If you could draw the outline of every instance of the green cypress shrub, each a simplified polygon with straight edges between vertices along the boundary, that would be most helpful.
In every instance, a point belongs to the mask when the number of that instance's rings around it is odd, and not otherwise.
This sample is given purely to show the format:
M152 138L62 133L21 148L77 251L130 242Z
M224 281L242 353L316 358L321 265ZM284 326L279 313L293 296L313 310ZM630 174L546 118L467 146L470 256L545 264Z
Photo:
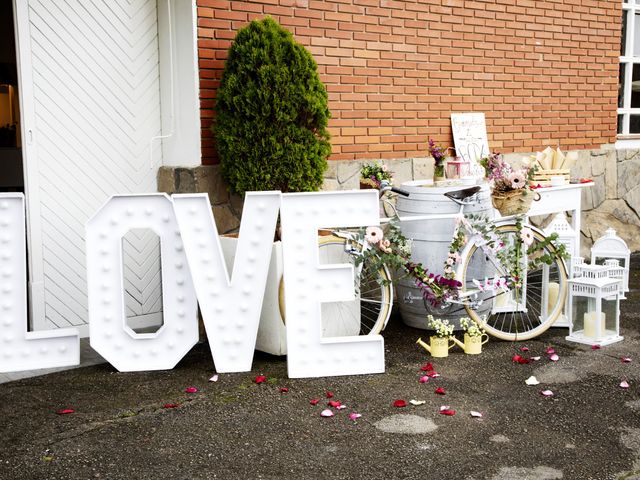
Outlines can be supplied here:
M260 21L255 20L239 31L229 51L216 101L216 120L213 129L221 165L221 173L233 192L240 193L255 190L308 191L318 190L322 184L324 171L327 167L326 159L331 152L327 125L330 115L326 90L317 73L317 65L312 56L303 46L294 40L292 34L271 18L267 17Z

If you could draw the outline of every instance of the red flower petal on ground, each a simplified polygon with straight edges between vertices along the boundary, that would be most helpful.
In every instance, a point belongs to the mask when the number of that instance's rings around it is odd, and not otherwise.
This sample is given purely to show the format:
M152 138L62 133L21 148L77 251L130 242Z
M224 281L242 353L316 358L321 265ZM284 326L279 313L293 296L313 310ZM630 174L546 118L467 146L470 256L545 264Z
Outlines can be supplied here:
M334 393L330 391L327 391L326 394L326 398L332 398L334 397Z
M400 399L393 401L393 406L399 408L406 407L407 404L405 400Z
M328 402L328 405L335 408L341 406L341 402L340 401L332 400Z
M426 375L419 377L419 383L426 383L430 381L430 377Z
M445 409L440 411L440 414L444 415L451 416L455 415L456 411L452 409Z
M168 404L164 404L163 407L165 409L171 409L179 407L179 404L171 403L166 403Z
M601 346L599 345L592 345L591 348L593 350L597 350L601 348Z
M187 387L185 390L186 393L196 393L198 392L198 388L191 386L193 387Z
M520 348L520 351L524 352L528 352L529 350L529 348L525 346L524 346Z
M262 375L260 375L255 377L255 383L258 384L264 383L267 379L267 377Z
M312 399L311 401L310 399L310 404L314 406L318 404L320 400L318 399Z
M422 372L423 371L429 372L434 370L432 363L428 363L421 367Z
M63 415L75 413L75 410L70 408L65 408L67 409L61 409L56 411L57 414L59 415Z
M437 387L434 393L440 395L445 395L446 393L445 389L442 387Z
M547 347L546 351L544 352L548 355L550 355L556 353L554 348L552 347Z
M286 387L282 387L279 389L280 393L287 393L289 390L290 389Z
M515 355L512 358L513 363L526 364L530 363L530 359L523 357L519 355Z

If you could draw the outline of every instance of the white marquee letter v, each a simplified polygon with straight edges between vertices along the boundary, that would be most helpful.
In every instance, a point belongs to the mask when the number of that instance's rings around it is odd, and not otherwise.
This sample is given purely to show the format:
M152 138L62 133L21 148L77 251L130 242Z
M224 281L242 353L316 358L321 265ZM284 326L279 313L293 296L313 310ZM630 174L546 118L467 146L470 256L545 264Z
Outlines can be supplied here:
M248 192L245 197L241 226L232 274L228 272L207 194L175 194L172 198L202 316L216 369L219 373L250 371L251 367L259 323L277 218L281 197L281 192Z

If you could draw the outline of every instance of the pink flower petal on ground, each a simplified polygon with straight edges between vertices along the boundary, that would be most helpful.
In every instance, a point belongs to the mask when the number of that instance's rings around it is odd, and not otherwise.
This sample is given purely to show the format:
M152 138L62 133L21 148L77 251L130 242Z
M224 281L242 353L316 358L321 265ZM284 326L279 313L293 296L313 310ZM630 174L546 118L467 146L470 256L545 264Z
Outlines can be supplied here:
M445 395L446 393L445 389L443 387L439 387L433 392L436 394L441 395Z
M323 417L331 417L335 415L333 411L329 409L325 409L319 414Z
M267 379L267 377L262 375L260 375L255 377L255 383L258 384L264 383Z
M165 409L169 409L178 408L179 406L179 404L173 403L166 403L168 404L164 404L163 407Z
M184 391L187 393L197 393L199 391L197 387L195 387L191 386L193 387L187 387Z
M426 375L424 375L419 378L419 383L428 383L430 379L430 377Z
M430 378L434 378L441 377L439 376L441 375L436 372L431 372L426 375L430 377Z
M520 348L520 351L524 352L528 352L529 350L529 348L525 346L524 346Z
M473 417L478 418L482 418L483 416L483 414L477 411L470 411L470 415Z
M545 351L546 354L549 355L553 354L555 353L555 349L551 347L547 347L547 349Z
M219 375L218 374L214 374L209 380L209 382L217 382L219 378Z
M282 387L279 389L280 393L285 393L289 392L289 388L285 387Z
M75 410L70 408L65 408L67 409L61 409L56 411L56 414L61 415L63 415L75 413Z
M335 408L340 406L341 404L341 402L340 401L336 401L332 400L328 402L328 405Z
M332 398L334 397L334 393L330 391L327 391L326 394L326 398Z
M429 372L434 370L432 363L428 363L421 367L422 372L423 371Z
M624 380L618 385L622 388L625 389L629 388L630 385L629 384L626 380Z
M629 357L622 357L621 360L622 363L628 363L632 362L632 359Z
M315 406L316 404L317 406L320 401L320 399L312 399L311 401L310 399L310 404L314 406Z
M445 409L440 411L440 414L444 415L451 416L455 415L456 411L452 409Z
M551 356L550 354L549 360L555 362L557 362L559 360L559 356L556 354L552 354Z
M347 408L347 406L345 405L340 405L334 408L338 409L336 410L341 410Z
M545 391L541 391L541 393L543 396L550 397L554 395L554 393L550 390L543 390Z
M399 408L406 407L407 404L405 400L400 399L393 401L393 406Z
M591 348L593 350L597 350L601 348L601 346L599 345L592 345Z
M354 421L363 416L359 413L353 412L349 414L349 419Z

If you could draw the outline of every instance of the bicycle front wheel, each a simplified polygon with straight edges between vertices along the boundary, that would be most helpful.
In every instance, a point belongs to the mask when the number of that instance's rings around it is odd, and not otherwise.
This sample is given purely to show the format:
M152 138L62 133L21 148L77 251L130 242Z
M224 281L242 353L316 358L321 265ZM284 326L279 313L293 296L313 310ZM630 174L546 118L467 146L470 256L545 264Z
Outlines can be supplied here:
M355 301L322 303L322 336L327 337L378 334L383 330L390 316L393 298L390 274L386 267L376 270L365 261L360 271L360 275L356 275L356 297ZM334 236L324 236L319 238L319 264L353 263L354 255L349 253L345 239Z
M526 271L526 278L521 287L513 288L506 293L501 290L479 289L476 282L483 284L498 277L502 277L510 270L495 258L486 255L481 246L473 245L463 261L462 290L466 291L468 300L465 308L469 316L486 330L491 335L504 340L513 341L527 340L536 337L548 329L562 312L568 287L566 268L563 260L557 254L552 244L544 245L545 236L535 230L533 243L542 246L528 260L529 267ZM519 240L519 232L515 225L498 226L498 233L505 239L508 246ZM535 256L548 255L552 259L550 265L533 261Z

